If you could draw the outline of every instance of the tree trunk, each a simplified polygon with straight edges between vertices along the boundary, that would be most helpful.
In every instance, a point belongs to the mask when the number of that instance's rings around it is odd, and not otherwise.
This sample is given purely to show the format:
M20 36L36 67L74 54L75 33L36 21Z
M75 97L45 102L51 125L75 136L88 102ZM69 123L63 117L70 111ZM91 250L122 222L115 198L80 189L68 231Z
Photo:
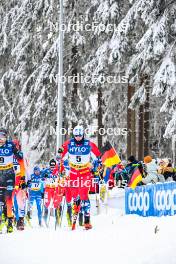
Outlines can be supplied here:
M149 102L149 93L150 89L148 84L147 82L145 87L146 91L146 101L144 105L144 156L149 155L149 128L150 130L149 121L150 117L149 110L150 103Z
M97 115L98 123L98 131L102 131L99 129L103 128L103 121L102 123L103 115L103 105L102 92L101 87L98 87L98 111ZM98 148L101 149L103 144L102 135L101 136L99 132L98 135Z
M136 135L135 118L135 111L128 108L127 111L127 132L128 130L127 139L127 156L129 157L131 155L136 155ZM129 107L131 100L131 99L135 92L135 88L129 85L128 86L128 107Z
M139 119L138 134L138 158L139 160L143 160L144 154L144 108L142 104L139 109Z
M176 135L173 135L172 138L172 156L173 166L176 167Z
M132 110L131 113L131 154L135 156L136 156L136 121L135 110ZM135 92L135 88L133 86L132 88L132 96L133 96Z
M77 104L78 88L78 80L77 75L78 77L78 72L76 62L77 54L78 50L77 52L77 47L75 46L76 47L72 47L72 59L74 63L72 64L75 65L75 66L72 71L72 75L74 79L73 83L72 94L72 105L71 103L73 111L73 113L74 111L76 115L77 113ZM73 121L72 119L72 128L74 128L77 124L74 119Z

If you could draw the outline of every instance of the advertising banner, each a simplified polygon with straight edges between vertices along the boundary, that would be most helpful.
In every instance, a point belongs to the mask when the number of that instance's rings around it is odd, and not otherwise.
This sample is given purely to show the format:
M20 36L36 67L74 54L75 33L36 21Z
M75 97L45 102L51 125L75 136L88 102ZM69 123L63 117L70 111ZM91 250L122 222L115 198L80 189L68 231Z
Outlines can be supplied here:
M126 188L125 193L125 208L126 214L136 214L142 216L153 216L172 215L176 214L176 182L170 182L168 183L162 183L152 184L144 186L139 186L134 189L128 188Z

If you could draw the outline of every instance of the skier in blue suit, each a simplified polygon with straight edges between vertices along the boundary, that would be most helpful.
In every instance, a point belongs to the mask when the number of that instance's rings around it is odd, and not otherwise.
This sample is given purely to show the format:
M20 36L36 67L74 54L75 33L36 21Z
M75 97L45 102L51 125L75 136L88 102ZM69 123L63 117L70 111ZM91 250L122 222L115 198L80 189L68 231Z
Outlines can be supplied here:
M37 165L35 168L34 166L34 172L31 176L31 178L28 182L29 198L29 209L27 213L27 214L30 220L31 219L32 213L32 208L35 200L36 202L38 214L38 219L40 227L42 224L42 202L44 191L44 185L41 174L40 169Z

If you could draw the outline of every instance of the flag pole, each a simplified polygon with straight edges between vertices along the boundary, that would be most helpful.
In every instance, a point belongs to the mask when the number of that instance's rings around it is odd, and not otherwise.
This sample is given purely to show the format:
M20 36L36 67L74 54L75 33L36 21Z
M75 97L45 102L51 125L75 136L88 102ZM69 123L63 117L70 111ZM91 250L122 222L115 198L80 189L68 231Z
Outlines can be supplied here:
M61 144L62 146L62 134L63 116L63 83L62 79L63 75L63 35L64 33L62 29L63 21L63 0L60 0L60 6L59 29L59 33L58 52L59 56L58 75L58 81L57 100L57 122L56 133L57 141L56 148L56 154Z

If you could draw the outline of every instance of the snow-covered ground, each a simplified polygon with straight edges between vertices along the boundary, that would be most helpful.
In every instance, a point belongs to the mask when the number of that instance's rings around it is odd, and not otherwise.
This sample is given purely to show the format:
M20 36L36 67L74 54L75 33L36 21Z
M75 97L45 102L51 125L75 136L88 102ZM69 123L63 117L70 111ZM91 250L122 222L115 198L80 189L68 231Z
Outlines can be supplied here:
M124 215L124 195L123 190L111 191L108 203L109 207L102 207L98 216L94 198L91 198L92 208L92 219L93 229L88 231L83 230L80 226L75 231L71 231L67 228L65 218L62 228L55 231L52 221L49 229L43 228L39 228L34 224L33 228L27 227L25 231L21 232L16 231L12 234L5 234L0 236L0 264L28 264L77 263L96 263L141 264L176 264L176 216L156 218L152 217L148 218L144 218L134 215ZM159 231L155 232L156 228Z

